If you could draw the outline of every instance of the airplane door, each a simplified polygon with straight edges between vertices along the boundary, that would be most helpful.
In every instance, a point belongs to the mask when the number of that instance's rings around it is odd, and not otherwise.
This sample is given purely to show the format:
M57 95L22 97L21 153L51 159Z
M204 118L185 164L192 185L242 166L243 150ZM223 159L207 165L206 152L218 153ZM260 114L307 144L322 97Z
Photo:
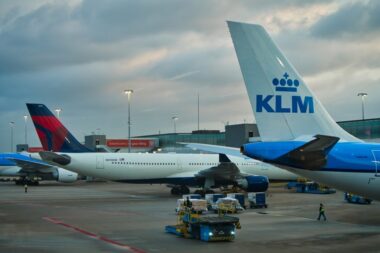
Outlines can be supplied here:
M374 156L375 168L375 175L376 177L380 177L380 150L372 150L373 156Z
M104 161L103 156L96 156L96 169L104 169Z
M182 160L179 158L177 158L177 170L182 170Z

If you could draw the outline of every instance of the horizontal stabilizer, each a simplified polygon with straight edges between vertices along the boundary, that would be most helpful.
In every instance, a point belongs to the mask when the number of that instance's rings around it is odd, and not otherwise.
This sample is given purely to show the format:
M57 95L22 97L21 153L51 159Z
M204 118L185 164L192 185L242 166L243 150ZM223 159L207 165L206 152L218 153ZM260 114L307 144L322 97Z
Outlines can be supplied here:
M319 169L326 165L327 160L327 156L330 151L339 140L339 138L337 137L322 135L316 135L315 139L293 150L277 159L275 162L279 162L287 164L296 167L300 168L313 170L314 169Z
M40 154L40 155L43 160L49 162L53 162L60 165L67 165L71 162L71 158L67 155L62 155L49 151L42 151L38 153Z

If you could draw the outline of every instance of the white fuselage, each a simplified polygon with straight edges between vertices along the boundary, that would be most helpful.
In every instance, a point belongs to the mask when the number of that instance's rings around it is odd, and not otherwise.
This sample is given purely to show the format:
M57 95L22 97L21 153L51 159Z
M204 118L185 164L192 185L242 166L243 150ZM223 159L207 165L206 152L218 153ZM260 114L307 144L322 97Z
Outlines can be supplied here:
M332 186L338 190L347 191L369 198L376 200L380 200L380 177L374 173L363 173L351 172L313 171L308 170L291 168L284 166L287 170L297 174L304 177L329 186Z
M70 156L71 162L65 166L60 166L66 169L71 170L83 175L97 177L115 181L122 180L135 181L171 178L187 178L194 177L198 172L219 165L219 154L191 154L137 153L67 153L66 155ZM235 157L228 157L234 162L243 174L267 176L271 180L293 180L298 177L294 174L278 168L274 166L251 159L247 159Z

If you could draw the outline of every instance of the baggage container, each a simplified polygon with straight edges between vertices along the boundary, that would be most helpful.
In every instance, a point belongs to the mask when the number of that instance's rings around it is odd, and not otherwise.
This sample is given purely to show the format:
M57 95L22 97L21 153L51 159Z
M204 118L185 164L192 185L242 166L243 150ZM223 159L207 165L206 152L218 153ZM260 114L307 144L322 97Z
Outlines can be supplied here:
M261 192L253 193L255 192L252 192L248 193L248 199L250 207L251 208L267 208L266 200L266 196L265 192Z
M202 199L189 199L192 205L191 209L193 212L200 213L206 212L208 211L207 204L206 200ZM184 211L185 209L185 208L184 204L187 199L178 199L177 202L176 212Z
M238 200L240 204L241 207L245 208L245 194L243 193L231 193L227 194L227 197L234 198Z
M226 196L223 194L207 194L205 195L205 199L207 202L208 206L211 206L216 203L218 199L223 198Z
M213 208L214 212L223 213L236 213L240 211L243 211L244 209L240 204L238 200L234 198L228 197L224 197L226 198L221 198L217 200L217 202L212 206L212 210Z
M373 199L368 199L364 197L350 193L346 192L345 191L344 198L348 203L359 204L371 204L372 200Z
M184 199L188 199L186 198L189 197L189 199L202 199L202 196L199 194L185 194L181 197Z

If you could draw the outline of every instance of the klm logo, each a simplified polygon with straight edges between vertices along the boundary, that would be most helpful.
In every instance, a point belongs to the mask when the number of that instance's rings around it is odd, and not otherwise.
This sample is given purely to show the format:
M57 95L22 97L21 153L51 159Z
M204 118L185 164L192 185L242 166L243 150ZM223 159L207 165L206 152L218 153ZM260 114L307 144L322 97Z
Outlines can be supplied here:
M257 95L257 99L256 110L258 112L281 113L314 113L314 108L313 97L309 96L302 97L298 95L288 96L296 92L300 84L299 80L295 79L289 79L289 76L286 72L281 79L275 78L272 80L272 84L275 86L275 90L279 92L285 92L290 94L286 96L280 95ZM290 106L285 106L285 102L288 105L290 104Z

